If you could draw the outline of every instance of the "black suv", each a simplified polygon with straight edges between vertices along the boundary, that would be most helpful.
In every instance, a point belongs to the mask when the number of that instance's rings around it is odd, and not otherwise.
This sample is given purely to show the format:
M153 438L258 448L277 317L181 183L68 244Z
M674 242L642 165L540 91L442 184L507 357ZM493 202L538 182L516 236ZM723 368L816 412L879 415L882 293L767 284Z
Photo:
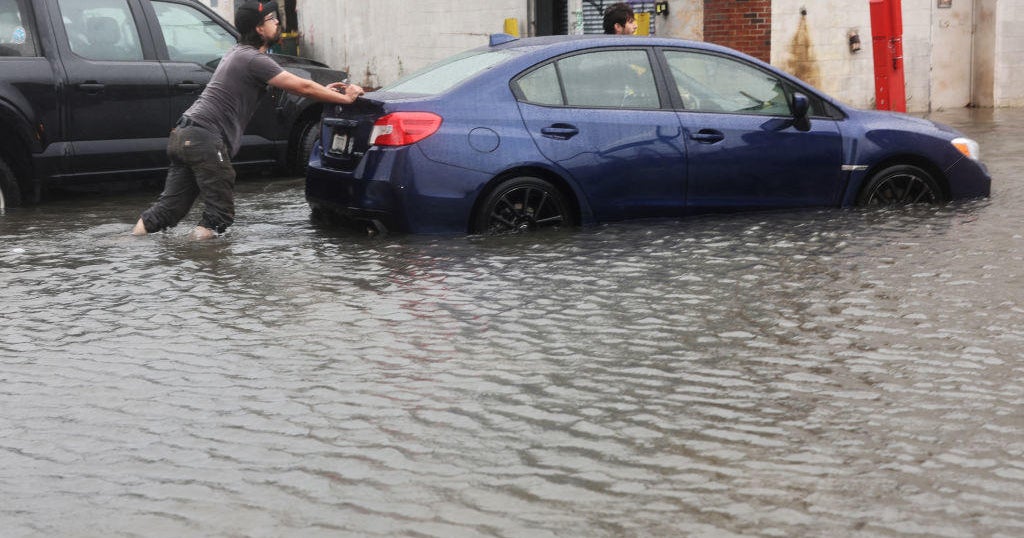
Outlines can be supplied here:
M193 0L0 0L0 208L38 201L48 186L112 180L162 178L167 166L166 141L173 124L205 87L222 55L236 43L237 31L210 9ZM319 131L321 103L269 88L245 134L242 147L233 161L238 169L274 166L280 171L302 172ZM314 61L272 53L272 57L288 71L324 84L345 79L346 74Z

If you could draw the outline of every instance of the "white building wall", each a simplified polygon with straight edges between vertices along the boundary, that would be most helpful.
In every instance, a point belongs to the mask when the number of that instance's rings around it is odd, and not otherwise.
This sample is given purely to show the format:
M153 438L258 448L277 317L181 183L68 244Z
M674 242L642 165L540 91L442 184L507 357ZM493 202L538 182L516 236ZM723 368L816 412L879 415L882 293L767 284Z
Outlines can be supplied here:
M393 82L402 76L458 52L487 44L490 33L503 32L505 18L518 18L521 34L527 17L527 0L488 0L484 2L467 2L463 0L378 0L359 2L345 0L317 1L300 1L297 7L302 55L326 62L333 67L348 71L352 82L368 87L377 87Z
M908 112L917 112L972 105L1019 106L1024 103L1024 3L1019 0L953 0L951 8L939 8L935 0L903 0L903 47ZM773 0L772 64L789 71L794 58L792 43L800 28L800 8L807 8L807 27L819 73L817 84L824 91L851 105L866 108L874 107L874 70L869 2L843 0ZM983 4L997 6L995 27L984 27L981 13ZM851 54L848 48L848 33L851 29L859 32L862 46L861 53ZM995 60L985 56L986 39L995 43ZM994 37L986 33L975 36L975 26L979 32L994 32Z
M1001 0L998 4L996 12L995 81L993 93L995 106L1024 106L1024 3L1019 0Z
M772 0L772 33L771 64L789 72L795 72L795 62L813 62L817 67L817 80L805 81L845 103L862 108L869 108L874 106L874 79L869 10L867 0L860 2L852 2L848 0ZM851 31L857 33L861 42L861 52L850 53L849 36ZM804 57L803 49L797 45L803 38L810 41L810 58ZM801 21L805 17L807 23L802 28ZM800 14L802 9L806 9L806 16Z
M657 33L659 37L672 37L684 39L703 40L704 0L669 0L669 14L658 18L657 25Z

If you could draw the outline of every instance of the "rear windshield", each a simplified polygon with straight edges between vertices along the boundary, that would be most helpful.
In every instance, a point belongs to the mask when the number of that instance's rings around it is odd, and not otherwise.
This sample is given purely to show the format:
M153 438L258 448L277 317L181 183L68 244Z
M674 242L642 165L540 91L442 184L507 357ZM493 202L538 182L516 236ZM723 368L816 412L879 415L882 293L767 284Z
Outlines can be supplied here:
M448 58L438 63L405 77L390 85L383 87L379 91L386 91L432 95L442 93L475 75L513 56L511 51L469 51Z

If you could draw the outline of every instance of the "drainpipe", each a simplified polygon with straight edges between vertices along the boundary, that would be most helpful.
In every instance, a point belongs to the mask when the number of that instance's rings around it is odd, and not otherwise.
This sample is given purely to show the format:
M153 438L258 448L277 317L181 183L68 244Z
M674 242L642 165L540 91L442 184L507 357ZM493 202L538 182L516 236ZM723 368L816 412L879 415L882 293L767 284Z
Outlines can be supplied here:
M902 41L903 37L902 12L901 0L869 0L870 6L873 41L876 109L906 112L906 96L904 62Z

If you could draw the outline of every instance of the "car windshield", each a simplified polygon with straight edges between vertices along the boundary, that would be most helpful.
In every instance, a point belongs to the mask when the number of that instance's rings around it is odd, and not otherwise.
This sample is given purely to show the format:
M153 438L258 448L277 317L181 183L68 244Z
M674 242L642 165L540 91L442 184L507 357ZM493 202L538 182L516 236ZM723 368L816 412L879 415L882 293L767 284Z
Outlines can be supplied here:
M444 92L471 77L513 56L511 51L469 51L451 57L401 79L393 84L383 87L380 91L434 95Z

